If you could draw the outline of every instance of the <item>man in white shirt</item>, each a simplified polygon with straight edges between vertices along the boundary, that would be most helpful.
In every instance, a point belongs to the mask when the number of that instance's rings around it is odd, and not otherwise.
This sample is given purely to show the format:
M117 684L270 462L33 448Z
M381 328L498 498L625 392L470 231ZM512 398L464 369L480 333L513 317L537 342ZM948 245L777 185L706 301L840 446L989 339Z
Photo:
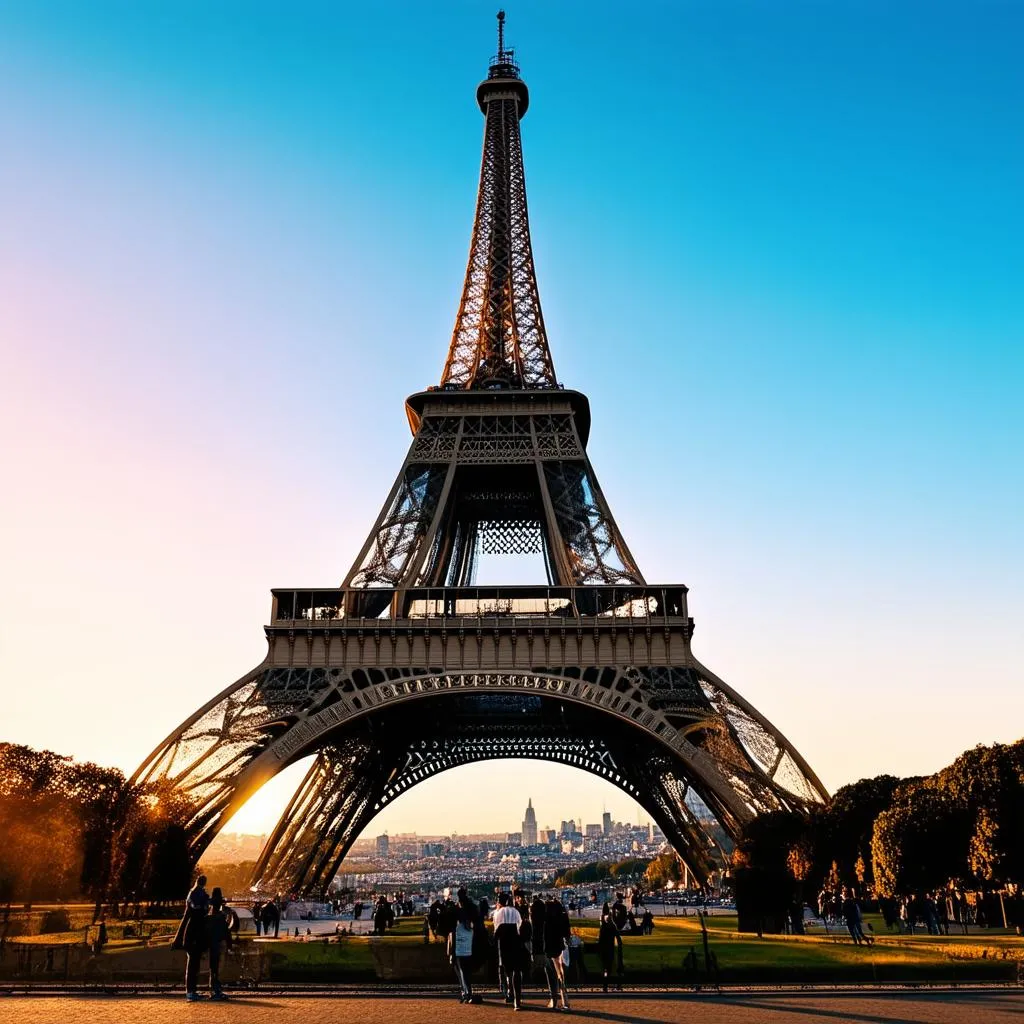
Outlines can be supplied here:
M499 957L499 971L501 972L506 1003L512 1004L515 1010L521 1009L522 999L522 982L523 944L520 934L522 919L520 913L511 904L511 898L509 892L501 892L498 897L498 906L492 916L495 941L498 945Z

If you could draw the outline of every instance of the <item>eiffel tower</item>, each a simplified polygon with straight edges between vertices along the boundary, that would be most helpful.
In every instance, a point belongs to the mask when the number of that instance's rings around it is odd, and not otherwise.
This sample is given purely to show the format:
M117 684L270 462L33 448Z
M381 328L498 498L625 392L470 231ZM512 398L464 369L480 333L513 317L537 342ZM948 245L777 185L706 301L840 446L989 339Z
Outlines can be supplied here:
M195 861L231 815L271 777L301 758L316 756L259 857L254 879L273 892L313 893L328 885L353 842L378 812L411 787L449 768L497 758L541 758L586 770L620 788L647 810L698 881L709 877L718 826L731 838L760 811L808 808L828 795L799 753L758 711L693 656L687 587L647 583L618 528L587 454L591 410L586 396L558 384L542 315L529 230L520 126L530 98L498 14L498 50L475 96L485 119L482 166L466 277L441 382L405 401L413 441L383 508L340 588L273 590L266 660L204 705L160 744L134 775L135 785L172 794ZM480 555L541 555L547 579L528 586L475 585Z

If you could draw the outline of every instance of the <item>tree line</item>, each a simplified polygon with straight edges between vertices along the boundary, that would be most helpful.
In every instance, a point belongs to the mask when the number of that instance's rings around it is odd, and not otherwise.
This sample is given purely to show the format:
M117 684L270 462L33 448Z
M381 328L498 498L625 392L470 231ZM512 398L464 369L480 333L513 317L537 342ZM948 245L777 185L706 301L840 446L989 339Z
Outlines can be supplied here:
M92 902L163 902L181 899L190 884L191 867L185 831L180 825L184 809L181 796L156 786L132 787L121 771L18 744L0 743L0 902L24 902L84 900Z
M886 774L839 788L828 805L805 814L782 812L759 816L747 825L732 855L732 873L738 904L745 896L787 907L796 899L811 900L822 887L848 887L863 895L891 898L947 888L991 892L1024 887L1024 739L1010 745L975 746L933 776L900 779ZM181 795L160 786L132 787L121 771L16 744L0 742L0 902L62 900L165 902L179 900L190 884L192 868L183 822L190 812ZM672 854L649 861L630 858L615 863L600 861L559 872L555 884L572 885L644 875L647 886L656 887L679 878L679 864Z
M632 879L643 875L650 864L650 860L641 858L625 858L618 861L598 860L574 867L560 869L555 873L554 883L556 887L598 883L610 879L614 881Z
M811 902L821 888L847 888L861 897L892 899L951 889L983 893L1019 890L1024 884L1024 739L1014 743L974 747L934 775L902 779L885 774L839 788L828 805L807 814L780 812L761 815L747 825L733 853L732 866L738 908L751 907L764 917L782 913L795 902Z

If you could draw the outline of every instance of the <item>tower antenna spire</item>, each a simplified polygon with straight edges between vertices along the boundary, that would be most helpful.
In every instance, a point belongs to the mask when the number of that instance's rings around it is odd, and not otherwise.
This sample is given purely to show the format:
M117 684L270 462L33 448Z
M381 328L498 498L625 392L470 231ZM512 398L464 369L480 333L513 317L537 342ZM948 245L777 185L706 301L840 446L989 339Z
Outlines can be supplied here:
M497 14L498 28L498 56L500 62L504 55L504 32L505 10L499 10Z

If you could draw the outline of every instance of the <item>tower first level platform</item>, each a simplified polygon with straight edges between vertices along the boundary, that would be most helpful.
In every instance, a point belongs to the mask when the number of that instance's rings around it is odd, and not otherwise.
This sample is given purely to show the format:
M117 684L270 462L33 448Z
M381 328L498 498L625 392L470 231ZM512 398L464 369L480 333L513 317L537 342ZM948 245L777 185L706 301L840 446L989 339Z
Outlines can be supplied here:
M630 587L561 587L539 586L386 589L341 588L320 590L274 589L270 622L265 628L269 644L268 662L275 666L346 666L400 667L431 664L446 669L485 671L532 668L539 664L616 664L687 665L691 658L689 642L694 624L687 614L686 587L645 585Z

